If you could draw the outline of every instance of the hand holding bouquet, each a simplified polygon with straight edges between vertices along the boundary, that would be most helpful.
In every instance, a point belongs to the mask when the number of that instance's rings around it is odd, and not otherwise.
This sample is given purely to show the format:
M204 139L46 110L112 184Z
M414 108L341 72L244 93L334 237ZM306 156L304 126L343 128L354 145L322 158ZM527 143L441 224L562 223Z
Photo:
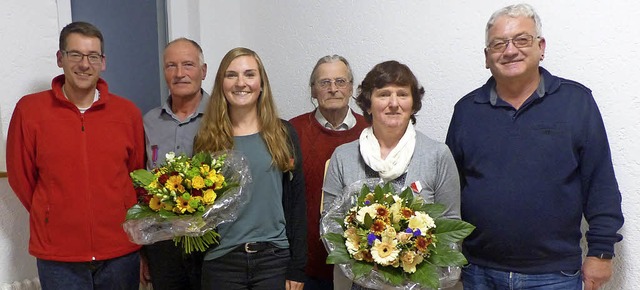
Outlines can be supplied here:
M186 253L197 251L204 252L211 245L217 243L219 236L214 230L220 223L232 221L237 218L238 208L248 201L248 196L243 190L245 184L251 180L246 161L240 154L229 151L219 154L197 153L191 158L182 155L177 157L173 152L167 154L165 164L151 170L137 170L130 173L138 196L138 203L128 210L126 220L123 226L132 241L138 244L148 244L172 238L176 245L180 244Z
M446 207L438 204L427 204L409 188L397 194L391 184L371 186L365 182L351 187L339 202L335 202L322 221L323 240L329 251L327 262L331 264L339 264L347 276L362 286L376 288L388 285L410 289L418 289L422 287L436 289L440 287L440 273L442 268L465 265L467 261L461 253L455 249L458 242L471 233L474 227L464 221L440 218ZM359 193L353 187L361 185Z

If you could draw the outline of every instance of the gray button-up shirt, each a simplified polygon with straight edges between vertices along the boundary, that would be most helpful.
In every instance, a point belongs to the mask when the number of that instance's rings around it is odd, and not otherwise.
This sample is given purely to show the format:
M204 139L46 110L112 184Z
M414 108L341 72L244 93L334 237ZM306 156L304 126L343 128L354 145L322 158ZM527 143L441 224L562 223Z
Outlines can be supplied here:
M151 110L144 115L144 123L146 147L146 154L147 160L146 162L147 170L161 165L165 160L166 153L173 152L177 155L184 154L191 157L193 153L193 144L194 138L198 130L204 112L210 98L209 94L202 90L202 98L196 111L182 122L178 119L171 109L171 96L169 96L164 104Z

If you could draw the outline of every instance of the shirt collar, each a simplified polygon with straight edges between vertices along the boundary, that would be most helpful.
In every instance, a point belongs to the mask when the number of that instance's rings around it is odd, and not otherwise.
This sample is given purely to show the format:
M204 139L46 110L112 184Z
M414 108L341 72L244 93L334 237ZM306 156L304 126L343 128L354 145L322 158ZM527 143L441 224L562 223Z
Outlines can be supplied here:
M185 118L184 122L187 122L193 118L202 114L203 114L206 109L207 104L210 98L210 95L202 89L201 90L202 97L198 106L195 112L190 116L186 119ZM166 99L162 106L161 114L164 113L168 114L173 118L177 120L178 120L171 108L171 100L172 96L170 94Z
M94 96L92 103L92 104L96 102L100 99L100 93L96 87L95 91ZM76 107L81 111L79 112L83 113L88 110L91 106L84 108L82 108L76 105ZM64 91L64 87L62 87L62 92L66 99L70 101L68 96L67 95L65 89Z
M324 127L330 130L341 131L348 130L356 126L356 121L355 117L350 109L348 110L346 115L342 123L335 127L323 116L319 109L316 109L314 115L317 121Z
M535 98L543 98L546 92L544 79L541 73L540 81L537 88L536 89L533 94L534 99ZM491 105L495 106L498 102L499 97L496 90L496 85L494 81L493 85L490 90L489 97L489 101Z

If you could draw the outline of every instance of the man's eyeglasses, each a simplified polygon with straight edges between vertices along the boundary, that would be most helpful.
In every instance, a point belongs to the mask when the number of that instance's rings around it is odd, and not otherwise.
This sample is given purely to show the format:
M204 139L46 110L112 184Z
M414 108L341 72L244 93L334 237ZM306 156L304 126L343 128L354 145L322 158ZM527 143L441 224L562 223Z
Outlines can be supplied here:
M346 88L350 83L351 82L346 79L342 78L337 78L333 80L329 79L323 79L316 82L315 81L315 85L317 85L322 89L330 89L333 82L335 84L337 88Z
M521 48L530 47L533 45L533 40L539 38L528 34L523 34L510 39L497 39L490 42L486 48L491 52L498 53L505 51L509 43L510 43L517 48Z
M96 53L84 54L79 52L73 51L62 51L62 53L66 55L69 60L73 62L81 62L85 56L86 56L90 64L100 64L102 61L104 56L101 54Z

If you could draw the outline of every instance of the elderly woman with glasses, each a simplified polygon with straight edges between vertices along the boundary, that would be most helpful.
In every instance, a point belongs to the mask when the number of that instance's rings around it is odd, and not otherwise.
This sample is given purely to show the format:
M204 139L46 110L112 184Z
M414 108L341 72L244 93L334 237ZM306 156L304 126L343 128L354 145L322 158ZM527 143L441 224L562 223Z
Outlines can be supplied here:
M343 188L357 181L369 178L379 178L385 182L391 182L403 188L412 187L415 195L419 195L428 203L440 203L447 207L442 217L460 219L460 187L458 174L454 160L448 148L444 143L438 142L415 130L416 114L421 108L424 89L418 82L415 76L407 66L396 61L387 61L374 66L358 88L359 93L356 100L363 112L365 118L371 126L363 130L358 140L338 147L332 155L324 182L324 210L328 209L333 201L341 195ZM354 285L340 272L339 267L335 267L334 276L334 289L360 289L360 286Z

